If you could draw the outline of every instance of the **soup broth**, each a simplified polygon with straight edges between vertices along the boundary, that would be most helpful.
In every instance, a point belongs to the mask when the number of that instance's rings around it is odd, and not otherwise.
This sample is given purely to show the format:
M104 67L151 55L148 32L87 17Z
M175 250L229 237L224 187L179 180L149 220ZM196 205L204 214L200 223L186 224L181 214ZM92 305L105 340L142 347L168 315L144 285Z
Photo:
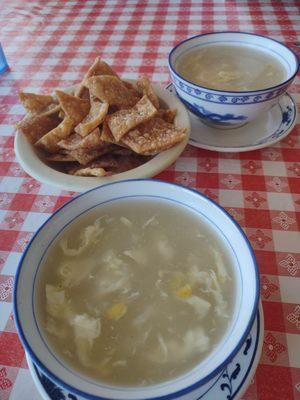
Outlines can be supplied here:
M203 219L188 209L175 207L169 202L151 200L125 201L105 205L105 212L97 208L80 217L58 237L47 253L39 273L37 312L40 325L51 346L57 354L75 369L84 374L95 379L117 385L147 385L171 379L192 368L211 352L225 332L232 316L235 281L232 271L232 256L216 232L211 229Z
M257 90L271 87L279 84L283 82L286 74L283 66L274 57L259 50L244 46L222 45L212 45L195 49L188 52L179 59L176 66L177 71L186 79L204 87L220 90L237 91Z

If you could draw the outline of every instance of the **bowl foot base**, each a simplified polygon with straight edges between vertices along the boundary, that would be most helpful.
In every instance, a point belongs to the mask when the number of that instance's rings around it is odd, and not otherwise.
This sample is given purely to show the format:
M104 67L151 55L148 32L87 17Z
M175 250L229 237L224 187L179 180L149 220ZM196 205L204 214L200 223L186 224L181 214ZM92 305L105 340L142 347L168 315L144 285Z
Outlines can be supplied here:
M210 127L221 130L228 130L237 129L242 127L248 124L248 122L244 122L239 124L230 124L218 123L212 122L206 119L199 117L198 117L204 124Z

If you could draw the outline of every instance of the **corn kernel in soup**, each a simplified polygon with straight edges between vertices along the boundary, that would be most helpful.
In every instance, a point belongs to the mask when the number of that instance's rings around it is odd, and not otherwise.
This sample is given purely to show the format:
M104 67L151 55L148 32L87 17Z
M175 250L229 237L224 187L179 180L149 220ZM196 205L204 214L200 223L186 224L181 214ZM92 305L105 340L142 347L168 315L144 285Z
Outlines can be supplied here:
M92 378L117 385L147 385L174 378L192 368L211 352L226 330L230 321L233 307L232 300L235 285L231 266L232 258L221 239L198 215L184 208L178 209L169 202L145 200L139 202L125 201L105 206L105 214L98 208L81 217L57 239L44 259L39 280L39 318L42 329L50 344L57 354L76 370Z
M276 58L259 50L244 46L222 45L212 45L195 49L188 52L179 59L176 66L177 71L186 79L199 85L209 88L220 90L237 91L257 90L275 86L285 81L285 69Z

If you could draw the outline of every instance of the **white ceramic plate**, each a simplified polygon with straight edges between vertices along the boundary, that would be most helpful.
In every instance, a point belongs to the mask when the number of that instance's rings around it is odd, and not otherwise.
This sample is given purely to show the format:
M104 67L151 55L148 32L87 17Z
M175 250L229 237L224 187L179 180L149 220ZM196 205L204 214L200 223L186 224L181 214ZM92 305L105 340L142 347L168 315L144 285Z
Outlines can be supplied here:
M258 364L262 350L264 326L263 310L260 302L259 310L250 332L247 338L234 358L224 369L219 375L207 383L209 389L199 398L202 400L227 400L228 398L236 400L240 399L242 395L250 384ZM31 375L38 390L44 400L65 400L70 399L77 400L76 396L73 395L61 388L43 374L35 365L26 352L26 357Z
M17 132L15 137L14 148L17 159L24 171L37 180L43 183L53 185L65 190L82 192L104 184L116 181L131 179L149 178L156 175L171 165L180 155L186 146L188 139L181 142L172 148L157 155L149 161L138 167L128 171L111 176L105 177L82 177L74 176L59 172L49 166L39 158L38 153L22 134ZM155 91L159 97L168 107L177 109L177 115L174 122L178 126L185 128L190 132L190 123L188 113L182 103L172 94L156 85L154 85ZM65 91L70 91L71 87Z
M208 126L202 122L200 118L188 111L191 122L191 130L189 143L193 146L209 150L224 152L242 152L255 150L269 146L281 140L288 135L295 125L297 114L297 107L292 97L287 92L279 99L278 103L267 112L258 117L257 119L239 128L224 130ZM172 83L165 88L172 94L177 94Z

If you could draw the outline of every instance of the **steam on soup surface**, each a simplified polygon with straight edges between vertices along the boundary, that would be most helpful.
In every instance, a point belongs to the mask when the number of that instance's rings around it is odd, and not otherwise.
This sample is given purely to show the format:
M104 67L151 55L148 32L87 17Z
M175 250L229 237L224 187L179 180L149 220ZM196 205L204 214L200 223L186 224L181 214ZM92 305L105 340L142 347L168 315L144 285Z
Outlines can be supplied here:
M214 89L234 91L258 90L274 86L283 82L285 78L285 69L274 57L259 50L244 46L220 45L211 45L192 50L188 52L179 59L176 66L177 71L186 79L202 86Z
M74 368L92 378L117 385L146 385L170 379L192 368L211 352L226 329L231 318L234 283L231 267L231 256L218 236L194 213L183 208L179 210L169 202L142 200L105 205L105 214L98 208L78 219L53 245L43 263L39 280L38 314L42 329L56 353Z

